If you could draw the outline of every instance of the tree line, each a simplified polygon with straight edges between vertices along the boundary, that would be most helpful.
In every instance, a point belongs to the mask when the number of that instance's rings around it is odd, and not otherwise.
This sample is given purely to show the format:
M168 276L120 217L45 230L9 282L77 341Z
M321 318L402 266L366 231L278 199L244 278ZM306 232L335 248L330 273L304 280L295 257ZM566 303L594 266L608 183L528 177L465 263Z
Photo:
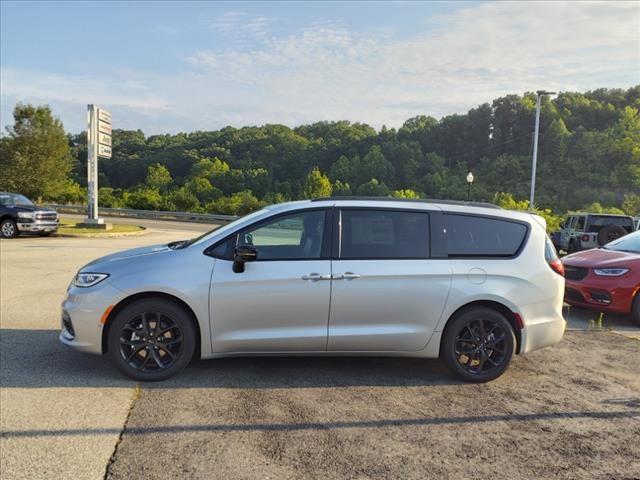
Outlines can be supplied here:
M470 170L475 178L470 190L471 200L491 201L513 208L525 208L530 186L531 154L536 95L530 93L501 97L460 114L445 116L439 120L423 114L409 119L398 129L383 127L378 131L366 124L345 121L321 122L291 128L275 124L185 133L146 136L141 130L113 130L113 159L100 159L99 193L101 206L234 214L245 214L266 204L298 199L335 195L391 196L402 198L467 199L469 188L465 178ZM585 209L640 214L640 85L627 89L600 89L583 93L565 92L542 102L536 198L536 207L555 223L553 216L570 210ZM86 132L68 135L49 108L18 104L14 111L15 123L0 140L1 187L53 202L84 203L86 196Z

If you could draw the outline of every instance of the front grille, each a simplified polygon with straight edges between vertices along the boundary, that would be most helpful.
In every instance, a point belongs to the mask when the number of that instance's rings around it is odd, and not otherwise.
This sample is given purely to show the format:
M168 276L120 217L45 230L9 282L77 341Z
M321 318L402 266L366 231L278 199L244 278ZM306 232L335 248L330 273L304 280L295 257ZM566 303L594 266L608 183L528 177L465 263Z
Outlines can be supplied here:
M581 293L577 290L570 288L566 288L564 298L567 300L571 300L571 301L584 303L586 301L585 300Z
M571 266L565 265L565 278L570 280L574 280L578 281L583 279L587 276L588 272L588 268L578 267Z
M55 212L40 212L36 213L35 218L38 220L48 220L52 221L57 219L57 213Z

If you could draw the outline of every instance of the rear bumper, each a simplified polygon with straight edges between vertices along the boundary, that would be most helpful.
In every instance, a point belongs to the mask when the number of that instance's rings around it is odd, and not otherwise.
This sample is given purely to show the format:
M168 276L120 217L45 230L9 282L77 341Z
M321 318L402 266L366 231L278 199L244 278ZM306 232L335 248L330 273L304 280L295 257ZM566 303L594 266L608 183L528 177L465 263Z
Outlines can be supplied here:
M520 332L521 341L519 354L527 353L532 351L559 343L563 337L566 326L566 322L562 314L562 295L560 291L558 295L552 303L544 302L528 305L522 308L521 313L525 326Z

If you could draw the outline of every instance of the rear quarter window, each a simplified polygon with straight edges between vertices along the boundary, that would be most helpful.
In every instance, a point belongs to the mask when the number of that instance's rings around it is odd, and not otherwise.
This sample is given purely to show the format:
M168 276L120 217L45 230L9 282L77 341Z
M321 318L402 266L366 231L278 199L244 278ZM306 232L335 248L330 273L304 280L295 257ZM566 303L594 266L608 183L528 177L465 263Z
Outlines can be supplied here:
M528 227L524 224L511 221L479 216L459 214L445 214L446 241L449 257L512 257L518 253L526 238Z

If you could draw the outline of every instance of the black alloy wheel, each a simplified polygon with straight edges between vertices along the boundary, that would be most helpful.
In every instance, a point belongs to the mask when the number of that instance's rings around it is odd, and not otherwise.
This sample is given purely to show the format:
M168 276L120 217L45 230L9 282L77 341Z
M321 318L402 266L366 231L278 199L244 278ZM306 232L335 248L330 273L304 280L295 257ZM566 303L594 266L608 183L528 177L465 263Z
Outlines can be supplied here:
M135 302L125 307L115 315L109 328L108 353L118 368L128 376L136 380L147 381L155 381L167 379L181 370L189 363L195 351L196 339L194 324L188 312L175 303L162 298L151 298Z
M121 329L119 341L122 358L133 368L145 372L162 370L171 367L179 357L181 353L183 338L182 331L173 319L159 312L143 312L128 321Z
M446 363L455 374L464 380L476 382L484 382L497 378L506 370L514 354L516 342L512 326L503 315L496 311L485 307L477 307L462 312L452 319L445 332L443 339L442 354Z

